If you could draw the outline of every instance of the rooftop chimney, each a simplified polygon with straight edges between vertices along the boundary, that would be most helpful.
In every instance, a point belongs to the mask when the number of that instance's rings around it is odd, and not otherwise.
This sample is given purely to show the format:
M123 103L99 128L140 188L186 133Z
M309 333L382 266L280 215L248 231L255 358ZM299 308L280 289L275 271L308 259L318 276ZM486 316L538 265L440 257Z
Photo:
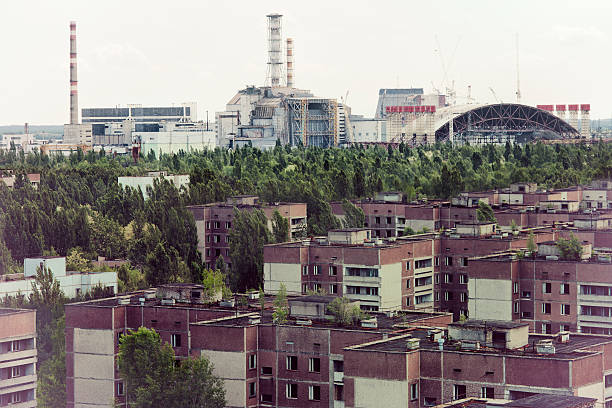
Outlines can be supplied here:
M70 124L78 124L79 120L78 115L78 102L77 79L77 62L76 39L76 22L72 21L70 24Z
M292 88L294 87L294 81L293 58L293 39L288 37L286 41L287 43L287 53L286 57L287 73L287 87Z

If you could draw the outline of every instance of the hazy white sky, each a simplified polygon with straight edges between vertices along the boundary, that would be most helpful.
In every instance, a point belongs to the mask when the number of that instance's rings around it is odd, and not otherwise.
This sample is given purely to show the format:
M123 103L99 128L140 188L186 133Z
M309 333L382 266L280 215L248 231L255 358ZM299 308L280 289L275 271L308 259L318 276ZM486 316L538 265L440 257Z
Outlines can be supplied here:
M441 87L444 77L439 51L446 62L449 82L454 79L458 95L466 97L468 84L472 86L472 96L481 102L495 102L490 86L503 102L515 101L516 74L515 33L520 36L520 77L524 104L591 103L593 118L612 116L610 69L611 65L612 1L527 0L501 1L442 0L332 1L228 1L188 0L18 1L0 0L0 124L64 124L69 118L69 20L77 20L79 100L80 108L113 106L134 103L157 106L196 100L200 119L208 109L211 119L239 89L248 84L263 85L266 73L266 13L283 13L283 37L294 37L296 87L312 90L318 96L339 98L349 92L348 103L356 114L374 115L379 87L422 87L431 92L433 83Z

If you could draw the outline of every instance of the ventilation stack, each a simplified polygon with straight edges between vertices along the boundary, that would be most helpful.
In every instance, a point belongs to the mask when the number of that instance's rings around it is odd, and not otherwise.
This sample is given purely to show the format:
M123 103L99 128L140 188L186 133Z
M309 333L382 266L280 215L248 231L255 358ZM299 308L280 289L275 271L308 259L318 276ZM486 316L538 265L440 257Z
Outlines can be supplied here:
M581 137L587 139L591 139L590 122L590 104L581 104L580 106L581 116L580 120L581 124Z
M573 105L568 105L569 117L568 123L577 131L579 130L578 121L578 115L579 105L575 104L571 104Z
M77 60L76 37L76 22L72 21L70 24L70 124L79 124L78 111L78 101L77 78Z
M287 73L286 84L288 88L294 88L294 80L293 57L293 38L287 38L286 41L287 53L286 57Z
M268 21L268 66L267 85L273 87L277 87L281 86L282 70L283 65L282 58L282 50L281 52L282 44L281 40L282 30L282 15L278 14L267 15Z

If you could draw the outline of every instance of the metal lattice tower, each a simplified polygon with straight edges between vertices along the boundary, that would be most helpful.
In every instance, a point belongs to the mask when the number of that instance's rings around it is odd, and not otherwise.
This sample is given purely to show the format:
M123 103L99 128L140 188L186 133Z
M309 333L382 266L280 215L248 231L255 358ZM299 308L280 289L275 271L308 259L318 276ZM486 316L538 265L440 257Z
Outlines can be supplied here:
M266 83L267 86L276 87L282 86L283 72L283 68L284 64L282 60L282 15L278 14L267 14L268 22L268 63Z

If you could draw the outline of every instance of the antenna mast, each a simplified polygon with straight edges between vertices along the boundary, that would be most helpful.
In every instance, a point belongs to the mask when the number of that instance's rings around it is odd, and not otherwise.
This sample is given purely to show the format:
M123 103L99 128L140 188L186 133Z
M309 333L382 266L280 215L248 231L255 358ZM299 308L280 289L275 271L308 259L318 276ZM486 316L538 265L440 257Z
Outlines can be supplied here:
M517 103L520 103L521 99L520 84L519 57L519 36L517 32L516 35L516 64L517 82L516 95Z

